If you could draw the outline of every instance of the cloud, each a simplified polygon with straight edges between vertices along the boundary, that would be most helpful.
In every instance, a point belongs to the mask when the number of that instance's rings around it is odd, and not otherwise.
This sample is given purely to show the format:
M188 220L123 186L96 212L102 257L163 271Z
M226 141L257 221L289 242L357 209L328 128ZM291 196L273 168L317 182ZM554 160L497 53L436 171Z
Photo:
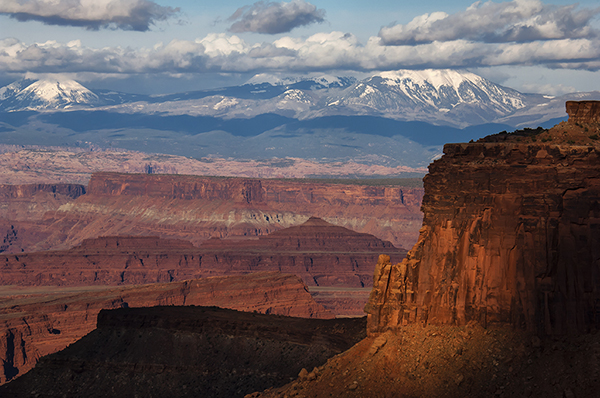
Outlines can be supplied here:
M450 15L443 12L436 12L416 17L406 25L396 24L381 28L379 35L385 45L413 45L444 41L465 40L488 43L504 43L513 42L522 43L545 40L575 39L598 36L598 32L589 26L590 20L600 13L600 8L576 10L576 5L561 6L545 5L539 0L515 0L510 2L496 3L489 1L484 3L478 2L474 3L464 11Z
M16 0L0 0L0 14L4 14L20 21L38 21L51 25L79 26L92 30L97 30L101 28L105 28L140 31L146 31L158 21L163 21L175 15L179 12L178 8L165 7L148 0L26 0L22 1Z
M545 84L527 83L522 84L522 91L530 93L543 93L557 96L576 92L577 90L576 88L571 86L560 84Z
M223 34L211 34L196 40L174 40L166 44L160 43L151 48L136 49L117 47L95 48L85 47L78 40L63 44L53 41L42 43L27 44L12 38L0 40L0 69L8 73L95 73L118 74L169 73L254 73L279 71L288 73L317 71L322 72L334 70L361 71L437 68L467 68L509 65L542 65L549 68L564 69L600 70L600 39L596 37L539 41L523 43L513 42L492 44L465 40L441 41L411 46L384 46L380 37L373 37L365 44L360 43L354 35L341 32L317 33L305 39L286 36L270 42L250 44L235 35Z
M294 28L311 24L324 22L325 18L325 11L303 0L293 0L289 3L283 2L279 3L259 1L250 6L241 7L227 20L231 22L235 21L228 30L235 33L250 32L268 34L276 34L289 32Z

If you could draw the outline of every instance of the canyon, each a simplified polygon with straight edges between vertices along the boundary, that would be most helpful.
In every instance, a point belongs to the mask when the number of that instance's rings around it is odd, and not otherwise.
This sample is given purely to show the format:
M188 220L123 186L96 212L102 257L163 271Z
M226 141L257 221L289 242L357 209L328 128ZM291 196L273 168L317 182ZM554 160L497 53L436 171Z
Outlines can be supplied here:
M361 316L372 280L372 265L381 251L388 253L399 261L407 252L369 234L356 232L309 215L311 205L336 217L348 205L358 219L361 210L374 209L373 215L383 219L390 208L401 208L409 219L420 201L419 188L339 184L318 184L250 179L162 175L100 173L93 176L87 187L75 184L0 185L1 215L6 233L2 248L0 276L3 326L0 353L4 369L0 382L20 376L34 365L40 357L63 348L93 329L95 316L100 309L124 306L150 306L168 303L214 305L249 310L258 298L243 295L243 287L233 282L231 289L240 289L239 296L220 287L212 297L195 300L187 297L186 280L210 281L210 277L276 271L296 274L309 286L323 289L313 293L320 303L297 300L304 312L277 309L277 302L257 311L300 316ZM267 280L263 300L281 300L282 292L271 296ZM228 302L234 295L247 306L233 306ZM300 215L285 211L286 206L308 213ZM248 284L256 289L259 282L250 280ZM291 295L299 285L289 284ZM251 216L233 217L236 211ZM269 212L278 205L272 220ZM100 236L103 232L116 234L111 236ZM308 289L303 285L303 291L309 298ZM172 293L159 293L172 288ZM36 248L53 249L32 251Z
M377 257L370 297L364 309L367 314L366 338L309 371L301 370L293 382L246 394L246 398L357 396L418 396L439 397L494 396L577 397L594 396L600 387L600 337L599 296L600 288L600 178L599 107L597 102L566 103L570 119L552 128L499 133L471 143L446 144L443 157L433 162L424 180L423 223L417 242L401 262L381 252ZM81 380L92 380L94 361L87 362L79 352L98 353L105 339L88 339L79 346L49 359L37 375L30 373L31 381L5 385L7 389L32 384L36 392L49 388L57 378L68 384L82 370ZM104 176L100 185L87 187L102 193L103 198L135 196L172 198L219 196L228 182L222 183L207 191L186 182L172 185L171 197L139 182L111 183L111 176ZM315 231L305 235L295 230L290 240L285 229L255 239L267 246L287 248L318 247L321 241ZM259 204L265 190L252 184L237 185L228 201ZM236 242L244 233L205 240L206 247L221 248L226 241ZM148 361L131 343L132 352L118 345L119 356ZM114 326L123 330L136 322L122 317ZM308 219L314 229L325 227L323 219ZM157 311L148 325L160 324L162 317ZM124 366L125 371L111 380L121 380L132 368ZM148 338L137 325L132 335ZM78 389L86 383L74 383L63 387ZM101 240L83 244L103 248ZM374 244L379 249L385 249L386 242ZM319 205L318 194L309 200ZM241 240L240 250L251 243ZM146 375L156 374L149 365ZM344 204L351 209L355 201ZM66 205L82 200L85 195Z
M144 285L62 288L51 286L28 288L12 286L0 286L0 364L0 385L27 372L44 356L59 351L78 340L96 328L96 317L102 309L183 305L215 306L243 311L308 318L323 319L334 318L333 314L314 301L300 279L296 276L277 272L258 272L247 275L203 278L169 283L157 283Z
M401 263L381 254L375 269L373 288L366 307L368 337L344 353L316 369L317 378L299 377L288 385L250 394L246 398L267 398L300 395L313 397L410 396L444 397L489 396L581 397L596 396L600 383L597 375L600 370L599 300L600 274L600 142L600 102L566 103L570 119L548 130L542 129L500 133L472 143L446 144L442 158L432 163L424 180L425 192L423 203L424 220L418 241Z
M79 244L85 239L101 236L134 235L156 235L163 238L186 239L197 245L211 238L245 238L261 236L280 229L301 224L313 216L319 217L333 224L360 232L372 234L399 247L411 247L416 240L422 217L419 209L423 193L422 188L403 186L405 180L360 180L353 184L346 182L302 181L144 174L106 173L94 173L87 186L66 185L86 193L70 200L48 202L42 193L22 185L22 189L31 191L30 197L22 197L18 203L11 199L3 199L4 206L19 206L34 210L2 213L0 236L6 236L3 251L9 253L67 249Z
M72 249L0 255L0 334L0 359L3 363L4 375L0 375L0 384L29 370L41 356L60 350L92 330L99 309L163 305L215 305L249 311L308 317L361 316L371 283L372 265L382 250L400 260L407 252L368 234L358 233L311 216L305 223L251 239L234 240L214 238L197 247L188 241L179 239L164 239L154 236L112 236L86 239ZM309 291L306 285L328 288L314 293ZM84 292L76 294L67 294L75 290Z
M400 261L407 252L368 234L358 233L342 227L338 227L314 217L299 226L287 228L250 240L233 240L211 239L196 248L191 242L179 239L164 239L154 236L109 236L83 240L81 244L65 251L48 251L0 255L0 285L43 286L47 285L64 286L117 285L169 282L202 277L241 274L263 271L276 271L298 275L308 286L367 287L372 284L372 265L382 251L388 253Z

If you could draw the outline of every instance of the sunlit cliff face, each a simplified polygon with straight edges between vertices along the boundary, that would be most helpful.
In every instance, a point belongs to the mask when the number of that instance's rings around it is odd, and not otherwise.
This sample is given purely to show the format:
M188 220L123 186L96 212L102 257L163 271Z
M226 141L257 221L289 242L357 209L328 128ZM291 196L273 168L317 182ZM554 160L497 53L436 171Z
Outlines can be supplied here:
M506 322L531 331L553 334L581 331L600 326L596 305L600 297L600 146L596 143L600 116L600 101L568 104L569 116L576 118L537 135L510 137L499 142L480 142L468 144L446 144L443 158L432 163L424 180L425 194L422 207L424 218L419 240L401 264L393 265L381 257L376 269L374 287L367 309L369 313L369 332L375 333L409 323L420 321L437 324L465 324L473 320L485 325L491 322Z

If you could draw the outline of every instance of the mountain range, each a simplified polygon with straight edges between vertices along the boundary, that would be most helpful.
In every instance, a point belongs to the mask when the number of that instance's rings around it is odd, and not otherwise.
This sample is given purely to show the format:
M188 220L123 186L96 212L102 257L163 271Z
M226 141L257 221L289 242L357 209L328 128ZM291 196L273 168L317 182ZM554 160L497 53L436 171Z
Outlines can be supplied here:
M569 99L599 99L599 92L573 94L560 97L523 93L496 84L482 77L466 71L443 70L401 71L377 73L365 79L324 75L300 78L260 74L241 86L163 95L142 95L90 89L72 80L20 80L0 89L0 143L19 145L86 146L114 147L145 152L174 154L197 158L208 157L256 159L293 157L327 162L352 160L365 163L395 166L423 167L441 154L441 146L447 142L467 141L500 131L526 127L548 127L566 118L564 102Z

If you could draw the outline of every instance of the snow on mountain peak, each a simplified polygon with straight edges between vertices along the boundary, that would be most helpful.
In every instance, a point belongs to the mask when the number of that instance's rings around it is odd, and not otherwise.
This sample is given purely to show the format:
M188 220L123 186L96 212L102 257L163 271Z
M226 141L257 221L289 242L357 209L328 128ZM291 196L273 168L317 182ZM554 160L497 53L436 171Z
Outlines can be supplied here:
M61 109L69 108L75 105L85 106L94 105L99 105L102 101L96 94L75 81L66 79L57 80L55 79L35 80L23 79L4 87L0 88L0 109L9 111L14 110L38 110Z
M16 95L22 90L34 82L34 80L27 79L23 79L14 82L6 86L0 88L0 101L7 99Z
M467 81L478 85L483 79L479 76L469 72L451 70L447 69L443 70L438 70L428 69L426 70L405 70L382 72L376 75L387 80L384 84L391 85L399 85L399 81L407 79L412 81L418 85L424 85L426 82L430 84L437 90L442 86L449 86L458 89L463 82Z
M41 103L38 105L45 105L49 107L56 106L56 107L74 104L85 104L94 103L99 100L98 96L77 82L72 80L40 80L33 83L18 93L17 97L24 99L35 99Z
M324 87L343 86L348 84L354 79L345 77L337 77L332 75L322 74L316 74L300 76L288 76L290 75L282 76L271 74L262 73L254 76L245 83L248 84L262 84L267 83L276 86L287 86L306 81L310 82L314 82Z

